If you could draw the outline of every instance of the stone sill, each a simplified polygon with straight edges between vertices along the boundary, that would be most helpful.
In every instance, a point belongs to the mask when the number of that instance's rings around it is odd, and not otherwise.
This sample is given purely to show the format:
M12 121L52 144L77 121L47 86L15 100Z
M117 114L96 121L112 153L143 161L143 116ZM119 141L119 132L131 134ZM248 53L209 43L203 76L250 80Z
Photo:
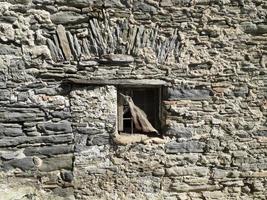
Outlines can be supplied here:
M168 141L164 138L163 139L155 136L151 137L147 136L149 135L134 133L136 134L120 133L121 134L116 133L113 137L113 141L118 145L126 145L135 143L152 144L150 143L157 144L164 144Z

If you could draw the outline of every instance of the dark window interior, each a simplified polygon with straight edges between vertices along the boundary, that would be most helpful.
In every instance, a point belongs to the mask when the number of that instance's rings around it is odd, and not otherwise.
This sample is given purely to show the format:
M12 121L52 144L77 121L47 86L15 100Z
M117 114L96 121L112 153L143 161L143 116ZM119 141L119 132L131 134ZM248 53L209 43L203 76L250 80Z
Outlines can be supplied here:
M159 118L160 108L160 88L119 88L118 91L118 126L119 132L130 133L137 133L137 132L134 126L129 107L125 101L123 99L120 94L121 93L128 96L132 97L134 103L146 113L147 117L147 118L152 125L152 126L158 130L160 129L160 122Z

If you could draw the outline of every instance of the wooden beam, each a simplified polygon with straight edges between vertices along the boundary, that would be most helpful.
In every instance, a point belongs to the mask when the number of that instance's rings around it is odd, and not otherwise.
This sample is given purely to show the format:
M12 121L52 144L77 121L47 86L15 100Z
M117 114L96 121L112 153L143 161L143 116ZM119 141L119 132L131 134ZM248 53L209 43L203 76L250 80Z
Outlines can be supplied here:
M167 82L162 80L154 79L144 79L140 80L134 79L120 79L102 80L96 80L84 79L70 78L65 81L76 84L93 85L110 85L127 86L136 86L140 87L151 86L158 86L167 85Z

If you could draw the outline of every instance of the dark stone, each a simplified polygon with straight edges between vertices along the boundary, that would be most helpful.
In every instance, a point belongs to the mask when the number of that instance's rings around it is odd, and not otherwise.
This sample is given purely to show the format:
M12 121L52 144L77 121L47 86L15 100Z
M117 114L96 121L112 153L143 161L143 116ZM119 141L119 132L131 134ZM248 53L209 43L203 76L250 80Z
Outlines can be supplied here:
M9 3L16 4L26 4L26 5L31 3L33 1L31 0L8 0Z
M15 82L19 83L23 82L23 83L27 81L32 80L28 74L26 74L25 67L25 63L23 59L21 58L13 58L10 62L9 70L9 74L8 78Z
M10 91L6 89L2 90L0 90L0 101L6 101L10 100Z
M67 182L72 182L74 178L72 171L61 171L60 175L61 175L62 180L63 180Z
M212 63L208 62L204 63L190 63L188 66L190 70L207 69L207 70L211 69L212 65Z
M41 89L36 89L34 90L35 94L40 94L53 95L57 95L58 93L57 89L55 88L39 88Z
M258 136L267 137L267 130L259 130L255 132L254 131L253 135Z
M71 123L68 121L61 121L56 123L52 122L48 122L40 124L37 125L38 130L49 135L50 134L68 133L72 132L72 130Z
M157 12L158 12L156 7L152 5L150 5L146 3L138 1L136 1L136 3L134 5L134 10L137 11L143 11L141 12L147 13L147 12L151 14L157 14Z
M11 23L11 24L17 20L17 17L13 16L0 16L0 22L6 22Z
M178 126L170 126L166 127L164 135L171 136L173 136L177 138L191 138L192 136L192 132L191 128L184 127Z
M125 6L121 3L121 1L120 0L104 0L104 6L106 7L117 8L121 8Z
M257 27L257 31L259 34L263 34L267 33L267 24L258 24Z
M259 35L267 33L267 25L265 24L255 24L251 22L242 22L240 25L243 31L246 33L254 35Z
M47 44L49 49L51 53L52 59L55 61L59 61L60 59L60 57L56 46L51 39L48 38L47 40Z
M248 94L249 90L247 85L242 85L244 86L235 87L235 90L234 88L233 92L236 97L246 97Z
M242 22L240 25L244 32L247 33L256 33L257 29L257 28L256 24L255 24L251 22Z
M48 156L60 154L66 154L70 153L74 151L74 149L73 145L56 146L55 144L55 146L37 147L29 147L25 148L24 153L24 154L28 156L39 155L44 155Z
M56 111L50 114L52 115L52 116L56 118L65 119L70 118L71 117L71 113L70 112L62 111Z
M13 55L20 56L22 54L21 49L22 48L13 45L1 44L0 42L0 55Z
M51 16L51 21L55 24L77 24L85 22L88 22L88 16L78 14L78 13L73 12L69 11L70 12L59 12L52 15Z
M45 115L41 110L32 108L2 108L4 109L0 109L0 122L17 122L32 121L36 121L41 119L39 118L43 118Z
M22 126L18 124L0 124L0 134L4 134L3 135L11 137L20 136L24 135L22 130Z
M71 134L63 134L65 135L49 136L39 136L33 137L21 136L10 138L4 138L0 139L0 147L11 147L23 144L26 145L27 143L30 147L30 144L60 144L64 143L65 144L73 142L73 135Z
M242 62L241 66L241 70L247 72L252 72L260 70L252 63L244 61L245 62Z
M33 170L35 167L35 165L33 161L32 157L27 157L20 159L16 159L5 162L4 161L3 168L5 170L10 170L16 168L18 168L24 171L31 170Z
M189 141L181 142L171 141L165 145L166 153L174 154L177 153L199 153L204 152L205 143L196 141Z
M73 161L73 154L69 154L65 155L61 155L60 157L56 157L46 158L42 159L43 161L42 165L39 168L39 170L43 172L47 172L59 170L64 169L70 170L72 169Z
M87 127L77 127L77 129L76 129L78 133L90 135L94 135L102 133L101 132L99 129Z
M103 0L97 0L99 1L91 0L57 0L57 4L62 5L71 6L81 8L88 7L88 6L93 4L95 6L103 6Z
M168 100L178 100L182 99L199 100L204 100L210 98L211 94L210 90L204 89L186 89L172 88L168 88L168 95L167 93Z
M23 101L21 102L26 101L27 101L29 97L29 93L27 92L20 92L17 97L18 101Z
M6 75L3 71L1 72L0 70L0 88L6 88L6 83L7 79Z

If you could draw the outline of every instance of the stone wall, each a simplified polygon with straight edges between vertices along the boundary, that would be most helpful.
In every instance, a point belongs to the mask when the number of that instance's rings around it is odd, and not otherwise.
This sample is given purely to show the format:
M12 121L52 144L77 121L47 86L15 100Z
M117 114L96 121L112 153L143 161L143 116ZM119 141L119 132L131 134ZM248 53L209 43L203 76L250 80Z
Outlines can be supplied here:
M97 1L89 0L5 0L0 2L0 182L1 200L18 198L23 199L163 199L198 200L220 199L235 200L266 199L267 177L267 74L267 2L263 0L104 0ZM163 100L161 104L164 143L159 144L143 142L124 145L117 145L113 138L117 133L117 88L113 81L130 80L158 80L165 81Z

